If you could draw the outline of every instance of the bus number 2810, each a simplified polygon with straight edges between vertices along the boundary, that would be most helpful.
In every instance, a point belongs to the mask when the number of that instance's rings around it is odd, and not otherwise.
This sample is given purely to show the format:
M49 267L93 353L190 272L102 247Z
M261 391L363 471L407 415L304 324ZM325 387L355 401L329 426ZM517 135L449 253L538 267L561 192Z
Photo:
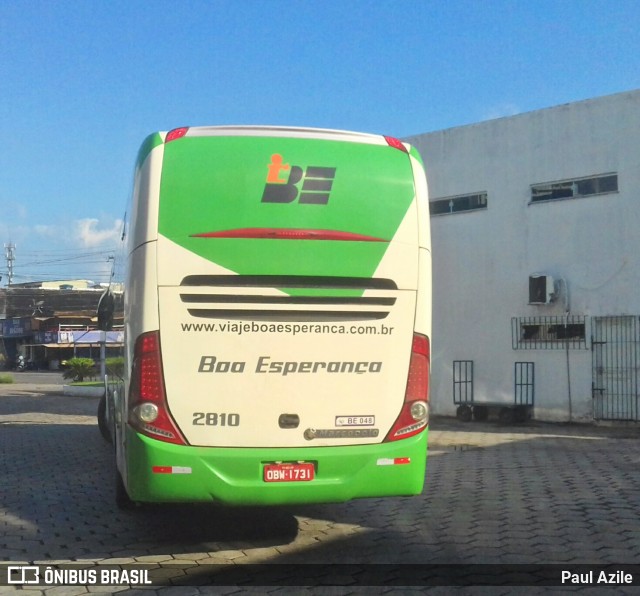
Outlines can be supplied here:
M224 413L202 412L195 412L193 415L193 419L192 424L195 425L219 426L226 427L224 426L237 427L240 423L240 416L236 413Z

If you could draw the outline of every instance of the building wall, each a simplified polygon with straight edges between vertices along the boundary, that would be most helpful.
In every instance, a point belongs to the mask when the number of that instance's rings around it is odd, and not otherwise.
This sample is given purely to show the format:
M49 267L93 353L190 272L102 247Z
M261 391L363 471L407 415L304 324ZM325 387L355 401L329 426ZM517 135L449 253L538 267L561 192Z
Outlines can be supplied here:
M434 268L434 294L432 406L434 413L454 414L452 369L454 360L474 361L474 394L477 401L514 401L514 362L519 361L535 362L535 417L548 420L585 420L593 419L592 388L593 375L591 334L595 316L640 315L640 209L640 90L421 135L407 139L420 150L426 166L431 200L485 191L488 208L431 216ZM581 348L563 349L557 341L554 349L512 349L512 317L560 316L585 314L587 340ZM582 178L605 173L618 174L618 192L531 203L531 184ZM529 305L529 275L548 274L557 280L558 297L553 304L540 306Z

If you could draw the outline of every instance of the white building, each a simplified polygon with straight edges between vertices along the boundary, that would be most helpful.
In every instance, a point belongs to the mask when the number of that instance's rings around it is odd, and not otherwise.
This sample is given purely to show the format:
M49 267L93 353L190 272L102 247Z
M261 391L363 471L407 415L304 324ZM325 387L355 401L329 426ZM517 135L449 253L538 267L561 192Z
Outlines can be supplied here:
M434 273L434 306L431 407L436 414L455 414L457 402L473 392L474 402L505 402L535 397L534 417L545 421L640 420L639 388L640 334L640 91L633 91L422 135L406 139L420 150L426 165L430 194Z

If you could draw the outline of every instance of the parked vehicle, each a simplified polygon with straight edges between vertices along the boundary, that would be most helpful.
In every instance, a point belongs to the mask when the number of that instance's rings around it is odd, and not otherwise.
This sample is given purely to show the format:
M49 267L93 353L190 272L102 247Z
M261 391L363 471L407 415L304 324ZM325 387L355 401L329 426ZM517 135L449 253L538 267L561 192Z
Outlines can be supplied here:
M19 354L16 358L14 367L17 372L22 372L26 370L27 366L27 364L23 355Z

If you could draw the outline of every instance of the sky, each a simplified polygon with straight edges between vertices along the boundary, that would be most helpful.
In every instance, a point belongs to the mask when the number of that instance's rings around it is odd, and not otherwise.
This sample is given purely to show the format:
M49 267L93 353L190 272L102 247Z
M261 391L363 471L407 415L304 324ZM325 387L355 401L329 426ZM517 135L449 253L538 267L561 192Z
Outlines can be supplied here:
M244 124L308 126L386 134L400 138L640 88L640 0L326 0L322 1L270 0L94 1L0 0L0 115L4 130L0 147L0 244L13 246L13 283L47 279L89 278L100 283L123 277L122 228L131 188L134 161L141 142L150 132L182 126ZM0 287L8 282L7 248L0 255Z

